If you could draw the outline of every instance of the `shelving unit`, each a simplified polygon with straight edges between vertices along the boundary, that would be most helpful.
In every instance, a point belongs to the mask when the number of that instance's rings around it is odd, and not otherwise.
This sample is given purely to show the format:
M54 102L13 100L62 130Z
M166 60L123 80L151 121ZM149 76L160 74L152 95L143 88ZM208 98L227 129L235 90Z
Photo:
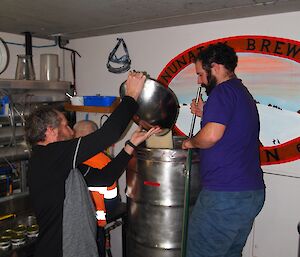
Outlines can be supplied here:
M80 106L72 105L69 103L65 103L64 107L66 111L84 112L97 113L112 113L120 103L120 98L118 97L113 103L111 106Z
M24 140L24 119L33 109L41 105L54 105L63 108L63 104L68 100L66 92L70 93L71 87L71 82L63 81L21 80L7 79L0 79L0 97L9 96L9 113L3 113L0 117L0 166L5 166L17 167L11 170L13 171L7 173L6 177L2 177L2 185L5 178L12 186L15 189L12 194L7 196L4 195L6 191L3 191L0 198L0 202L4 203L8 203L22 195L24 196L22 201L27 199L27 166L29 155L29 150ZM0 215L7 214L6 211L1 209ZM11 180L18 181L15 188L14 187L14 182Z
M51 81L29 80L22 80L4 79L0 79L0 90L2 94L5 93L10 95L12 101L16 103L21 102L53 102L66 101L67 99L65 93L70 91L71 82L63 81Z

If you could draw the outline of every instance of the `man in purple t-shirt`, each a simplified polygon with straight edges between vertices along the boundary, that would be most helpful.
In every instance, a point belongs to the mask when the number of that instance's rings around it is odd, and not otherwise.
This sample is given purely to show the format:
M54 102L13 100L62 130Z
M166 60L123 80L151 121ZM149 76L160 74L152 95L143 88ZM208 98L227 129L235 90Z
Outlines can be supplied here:
M195 66L198 77L198 83L205 87L209 96L205 106L201 100L197 105L194 99L191 105L191 111L202 118L201 129L193 138L183 141L182 149L198 148L200 157L200 168L202 189L192 212L189 225L187 251L187 257L242 257L242 251L252 227L255 218L263 207L265 196L265 186L259 160L259 117L254 99L240 79L236 77L234 71L237 65L238 59L234 49L223 43L218 43L209 46L200 53L195 62Z

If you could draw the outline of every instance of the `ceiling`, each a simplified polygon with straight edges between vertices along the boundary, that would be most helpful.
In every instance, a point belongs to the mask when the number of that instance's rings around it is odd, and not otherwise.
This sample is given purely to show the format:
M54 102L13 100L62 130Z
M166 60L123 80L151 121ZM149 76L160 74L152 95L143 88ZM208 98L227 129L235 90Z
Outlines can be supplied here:
M300 0L188 0L1 0L0 17L0 31L18 34L21 34L26 31L31 32L33 37L52 39L56 36L60 36L66 39L72 39L150 29L220 20L294 11L300 11Z

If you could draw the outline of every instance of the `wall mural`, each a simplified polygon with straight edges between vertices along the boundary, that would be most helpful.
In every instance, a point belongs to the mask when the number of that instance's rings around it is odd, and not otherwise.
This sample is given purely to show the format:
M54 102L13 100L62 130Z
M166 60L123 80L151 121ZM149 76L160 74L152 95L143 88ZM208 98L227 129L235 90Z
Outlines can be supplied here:
M223 38L199 44L189 49L178 55L169 62L158 76L158 81L173 90L177 96L180 104L180 110L174 133L187 135L189 131L191 116L189 108L190 102L195 96L197 89L197 78L193 62L193 58L207 45L218 42L225 42L236 50L239 60L238 66L236 72L238 76L252 94L256 102L260 116L261 129L260 138L262 145L260 149L260 156L264 171L269 171L283 173L290 175L300 176L300 42L282 38L262 36L237 36L235 37ZM200 129L200 121L196 121L195 132ZM206 96L203 89L203 97L205 101Z

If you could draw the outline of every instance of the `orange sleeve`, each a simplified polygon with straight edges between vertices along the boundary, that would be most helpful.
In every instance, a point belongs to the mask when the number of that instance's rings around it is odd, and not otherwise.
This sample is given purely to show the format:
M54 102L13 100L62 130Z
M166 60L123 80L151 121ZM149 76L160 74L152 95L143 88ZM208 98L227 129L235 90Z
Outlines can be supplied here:
M111 160L108 156L101 152L84 162L83 164L85 164L91 167L101 169L107 165Z

